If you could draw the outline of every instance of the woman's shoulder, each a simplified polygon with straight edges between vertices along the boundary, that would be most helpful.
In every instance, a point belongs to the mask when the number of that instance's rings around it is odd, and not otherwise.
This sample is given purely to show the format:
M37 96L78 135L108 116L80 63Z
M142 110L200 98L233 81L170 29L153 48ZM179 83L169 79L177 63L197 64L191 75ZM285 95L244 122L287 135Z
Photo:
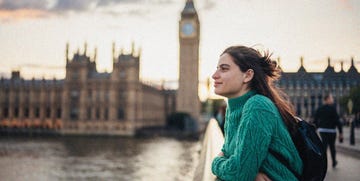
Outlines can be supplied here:
M251 125L255 125L260 127L263 128L268 131L273 130L274 126L278 124L278 121L282 120L281 119L281 117L275 105L268 97L258 94L255 95L248 99L244 106L243 111L243 124L246 125L251 122Z
M249 100L245 103L244 108L245 109L261 109L272 110L276 110L276 107L274 103L267 97L263 95L257 94L248 99Z
M257 105L261 104L262 105L266 104L270 105L274 105L274 104L269 98L265 96L260 94L257 94L255 95L248 99L249 100L245 103L252 105L251 104Z

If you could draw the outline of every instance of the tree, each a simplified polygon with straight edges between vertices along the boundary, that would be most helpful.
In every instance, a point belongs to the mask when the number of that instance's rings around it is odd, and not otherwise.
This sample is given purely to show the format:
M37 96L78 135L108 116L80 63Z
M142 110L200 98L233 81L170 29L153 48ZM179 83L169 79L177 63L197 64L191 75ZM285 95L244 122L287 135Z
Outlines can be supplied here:
M350 90L350 94L348 96L344 96L341 100L341 105L343 109L347 110L347 113L349 113L349 110L347 105L350 99L351 99L352 103L353 101L353 106L351 114L358 113L360 112L360 86L356 86L358 87L355 87Z

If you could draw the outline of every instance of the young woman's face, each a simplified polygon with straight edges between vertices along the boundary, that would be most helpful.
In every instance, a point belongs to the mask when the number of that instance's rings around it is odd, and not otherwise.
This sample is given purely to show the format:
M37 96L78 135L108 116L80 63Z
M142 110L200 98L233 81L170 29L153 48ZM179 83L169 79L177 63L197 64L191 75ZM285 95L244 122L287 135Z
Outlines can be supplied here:
M247 74L241 71L239 67L234 62L232 58L229 54L225 53L225 54L221 55L215 72L212 76L215 82L214 84L215 92L216 94L229 98L237 97L242 95L246 93L248 90L248 84L251 79L249 81L249 78Z

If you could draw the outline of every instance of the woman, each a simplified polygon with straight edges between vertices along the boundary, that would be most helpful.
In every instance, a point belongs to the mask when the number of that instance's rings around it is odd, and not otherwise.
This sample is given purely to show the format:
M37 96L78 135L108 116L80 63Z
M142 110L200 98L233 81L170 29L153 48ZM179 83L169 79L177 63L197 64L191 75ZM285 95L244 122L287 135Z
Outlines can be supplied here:
M291 138L290 134L295 134L296 119L294 117L294 111L290 103L284 98L285 94L281 93L274 85L274 81L280 77L280 71L275 62L270 59L271 55L267 52L263 55L255 49L243 46L233 46L228 48L221 54L216 71L212 76L215 82L215 93L228 98L228 103L226 112L225 133L225 141L221 151L217 157L212 161L212 171L220 180L230 180L249 181L258 180L293 181L298 180L285 166L269 153L269 148L279 153L287 160L291 167L299 173L302 173L302 161Z

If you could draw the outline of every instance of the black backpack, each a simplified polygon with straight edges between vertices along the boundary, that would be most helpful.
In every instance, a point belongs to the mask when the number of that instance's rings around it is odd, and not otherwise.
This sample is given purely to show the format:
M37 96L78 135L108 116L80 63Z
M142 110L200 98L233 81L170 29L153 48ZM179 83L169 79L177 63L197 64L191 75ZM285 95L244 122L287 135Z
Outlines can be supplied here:
M297 117L295 118L298 119L297 128L298 132L291 137L303 162L303 173L297 173L294 169L290 167L289 163L284 158L282 155L270 149L268 151L284 165L297 177L299 181L323 181L326 175L327 169L327 162L326 151L321 140L316 132L315 126Z

